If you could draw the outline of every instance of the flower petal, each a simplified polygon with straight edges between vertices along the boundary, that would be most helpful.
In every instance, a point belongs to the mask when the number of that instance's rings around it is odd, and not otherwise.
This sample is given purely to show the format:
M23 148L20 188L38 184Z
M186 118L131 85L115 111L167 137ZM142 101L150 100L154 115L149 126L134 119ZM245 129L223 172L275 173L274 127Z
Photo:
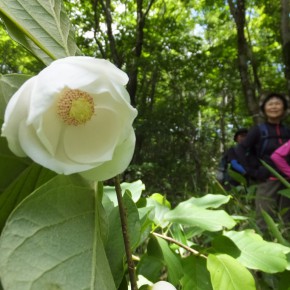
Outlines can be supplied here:
M117 144L121 129L118 121L117 114L113 111L107 108L102 108L98 107L92 119L84 125L74 126L67 126L64 135L64 148L67 155L71 160L82 163L96 163L111 160L115 148Z
M128 166L133 156L135 145L135 133L132 127L130 133L126 140L116 148L112 160L108 161L97 167L90 170L86 171L80 173L83 177L89 180L99 181L103 181L111 178L123 172Z
M126 74L111 63L105 60L82 56L72 56L54 61L46 68L39 73L37 77L37 82L32 95L32 104L33 108L29 111L28 123L31 123L35 117L43 113L47 107L50 107L59 93L66 87L73 89L78 89L82 90L90 84L95 83L94 87L99 92L113 80L121 85L127 84L128 78ZM96 79L99 83L96 84Z
M61 119L57 116L56 111L55 105L52 106L52 107L47 110L44 114L34 120L33 125L36 131L36 133L40 141L43 145L50 155L55 156L59 142L61 138L61 135L64 129L64 125Z
M58 156L53 156L44 148L42 143L40 142L32 125L27 126L23 120L19 125L19 138L20 144L27 155L34 161L39 164L60 174L70 174L87 170L94 167L90 164L81 164L71 161L66 155L64 151L62 146L59 146L58 151Z
M21 120L25 120L28 114L28 110L30 101L31 92L35 83L35 77L32 77L23 84L19 89L12 97L9 102L5 110L4 123L2 127L2 136L7 138L9 147L12 152L18 156L25 157L26 155L20 145L18 138L19 124Z

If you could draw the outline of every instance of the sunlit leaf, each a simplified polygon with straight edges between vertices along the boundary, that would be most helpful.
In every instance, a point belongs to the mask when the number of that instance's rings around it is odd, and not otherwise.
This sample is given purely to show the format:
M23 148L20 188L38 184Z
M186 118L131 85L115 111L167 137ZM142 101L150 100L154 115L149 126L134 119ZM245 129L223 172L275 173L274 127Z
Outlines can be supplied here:
M239 232L233 231L225 232L224 235L231 239L237 246L241 252L240 255L236 259L242 264L248 268L253 269L257 269L269 273L273 273L280 272L284 271L287 267L287 258L286 254L290 252L290 248L289 248L277 243L264 241L261 236L260 236L251 230L247 230Z
M228 196L217 194L208 194L206 195L201 197L195 198L197 197L193 197L189 199L186 201L179 203L181 204L185 204L189 203L197 206L201 208L217 208L224 204L228 203L231 197L231 196L228 195Z
M147 198L147 207L151 208L152 209L150 217L152 218L155 224L156 225L161 227L164 228L168 226L169 222L165 217L166 213L170 211L171 206L169 202L167 201L165 197L160 194L154 194L153 197L151 196Z
M195 205L190 202L183 202L178 204L176 208L168 212L164 215L164 219L169 221L191 226L195 226L205 230L212 231L217 231L221 230L225 227L230 229L235 225L235 221L225 211L221 210L214 210L204 209L204 206L199 207Z
M53 60L67 56L76 55L78 50L75 42L73 33L70 22L65 12L62 0L50 0L10 1L0 0L0 15L5 24L10 35L13 39L20 43L46 64L48 64Z
M211 278L212 286L214 290L219 290L223 289L230 290L256 290L254 278L248 270L235 259L228 255L224 254L220 254L216 255L210 254L207 260L207 267L210 273Z
M145 188L145 186L140 179L136 181L131 183L125 183L127 182L121 183L122 194L124 194L126 190L129 190L132 195L132 199L135 203L140 199L142 192ZM118 204L115 188L114 186L105 186L104 189L104 196L108 198L113 202L114 206L117 206Z

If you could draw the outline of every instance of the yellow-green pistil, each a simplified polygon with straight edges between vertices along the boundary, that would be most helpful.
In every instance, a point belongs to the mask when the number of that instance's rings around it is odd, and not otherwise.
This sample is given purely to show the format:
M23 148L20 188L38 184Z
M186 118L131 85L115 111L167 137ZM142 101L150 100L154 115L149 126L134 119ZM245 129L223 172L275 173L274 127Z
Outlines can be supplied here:
M57 108L57 112L63 121L68 125L78 126L79 125L84 124L90 120L94 113L94 102L93 98L89 93L76 89L65 89L61 94L58 101Z

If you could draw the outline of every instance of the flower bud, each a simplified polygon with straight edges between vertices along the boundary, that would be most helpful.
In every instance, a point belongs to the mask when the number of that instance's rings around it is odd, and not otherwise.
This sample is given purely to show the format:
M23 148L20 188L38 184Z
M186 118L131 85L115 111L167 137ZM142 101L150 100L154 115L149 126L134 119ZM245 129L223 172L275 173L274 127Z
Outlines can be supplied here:
M168 282L164 281L160 281L156 283L152 286L152 290L176 290L176 289L173 285Z

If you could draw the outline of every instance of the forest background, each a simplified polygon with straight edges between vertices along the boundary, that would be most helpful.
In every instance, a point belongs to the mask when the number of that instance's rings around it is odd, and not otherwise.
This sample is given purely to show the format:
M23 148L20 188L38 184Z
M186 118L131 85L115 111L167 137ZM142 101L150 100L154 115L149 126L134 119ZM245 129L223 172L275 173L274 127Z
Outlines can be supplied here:
M137 140L134 158L125 175L126 181L142 180L150 192L163 192L171 199L183 199L193 193L206 193L214 180L215 169L222 152L233 143L232 137L235 130L241 127L248 127L259 121L259 101L262 95L270 90L290 94L290 33L289 0L276 1L264 0L245 1L187 0L183 1L139 0L135 1L83 0L81 1L63 1L74 27L78 47L86 55L109 59L128 74L130 80L127 87L133 105L137 107L139 113L134 125L136 130ZM2 24L0 49L1 59L0 74L16 73L35 74L43 68L44 64L11 39Z
M266 92L275 91L290 94L290 57L289 53L290 33L290 1L175 1L148 0L124 1L96 0L92 1L0 0L1 17L11 36L0 21L1 85L0 112L3 116L7 101L24 80L40 71L53 60L69 55L85 55L108 59L128 74L130 80L127 87L133 106L137 107L139 113L134 125L137 137L135 152L131 165L122 176L122 184L115 180L115 190L108 184L92 189L90 184L80 181L77 176L58 176L44 168L11 155L3 137L1 143L0 226L3 230L0 239L0 277L4 289L12 289L18 282L23 290L23 277L28 278L27 290L42 289L48 275L55 289L99 289L102 282L105 289L135 289L134 277L129 258L134 257L140 290L160 280L167 280L179 289L189 290L196 289L208 290L233 289L281 290L290 289L290 248L287 230L264 213L271 235L264 240L255 229L252 188L235 188L227 193L215 180L215 171L222 152L233 143L233 134L239 127L249 127L260 121L259 101ZM50 249L54 257L64 254L64 260L54 262L52 276L44 253ZM123 243L120 217L127 216L128 236ZM71 264L74 275L64 261L71 261L84 246L88 250L89 258L83 253ZM126 253L128 268L125 262L125 246L130 249L130 242L134 256ZM37 223L39 229L30 237L30 232ZM288 189L283 193L289 197L290 184L285 181ZM65 227L57 228L54 217ZM58 282L58 277L71 277L67 282L62 278ZM121 211L122 201L125 205L126 213ZM14 42L11 37L22 43L23 47ZM33 22L35 16L40 23ZM23 48L31 49L31 54ZM138 278L145 277L147 282Z

